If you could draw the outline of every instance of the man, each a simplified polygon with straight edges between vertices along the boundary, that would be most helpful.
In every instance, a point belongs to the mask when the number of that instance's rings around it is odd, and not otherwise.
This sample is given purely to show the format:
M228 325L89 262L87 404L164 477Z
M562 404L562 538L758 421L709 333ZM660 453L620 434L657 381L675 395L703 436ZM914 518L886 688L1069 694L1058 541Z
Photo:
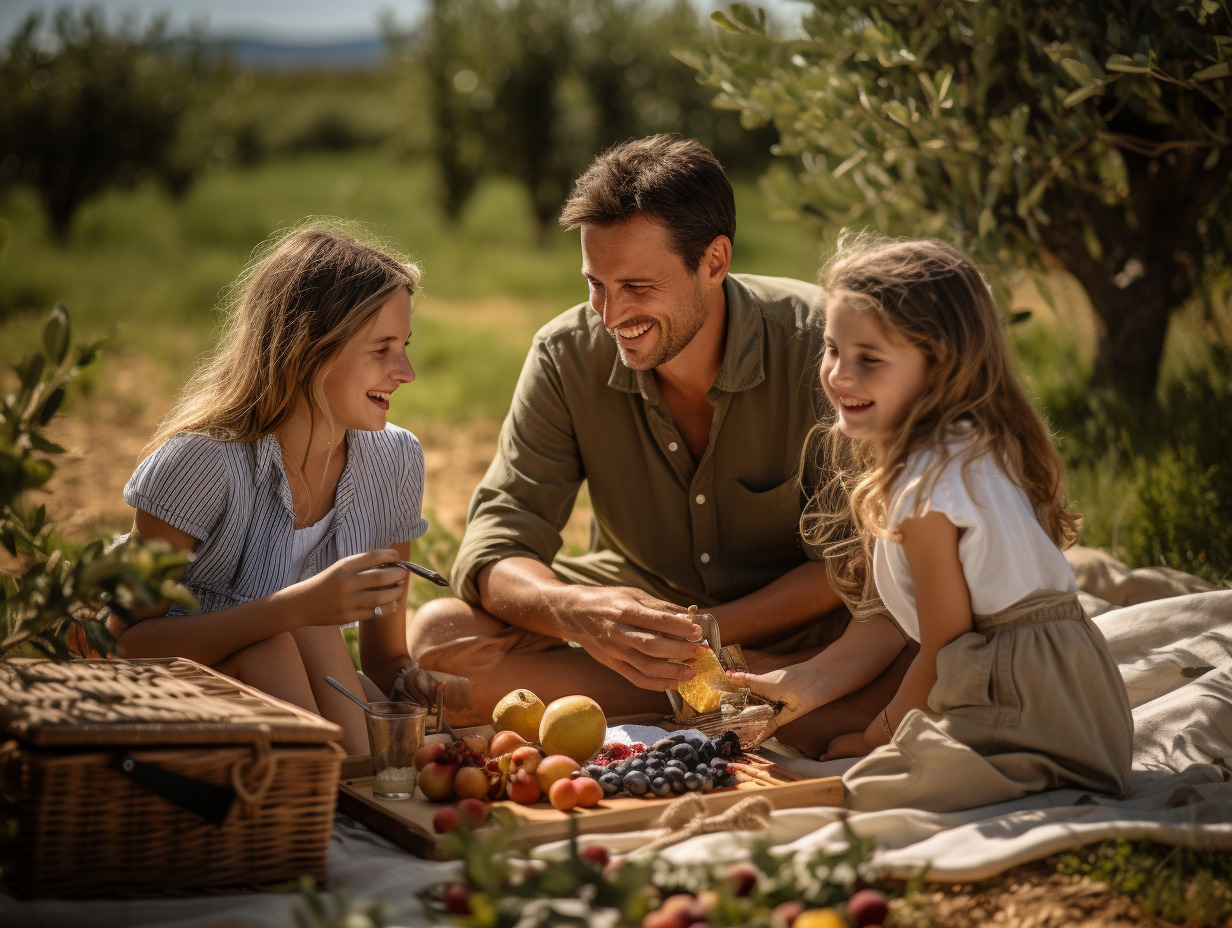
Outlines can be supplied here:
M576 184L560 218L563 226L578 229L590 298L543 327L533 342L500 437L496 458L476 491L451 579L461 600L436 600L419 609L409 632L411 652L423 668L467 676L475 689L476 715L459 723L487 721L493 704L514 687L528 687L544 701L575 692L596 697L609 716L669 710L663 691L694 675L689 663L704 651L700 629L684 612L692 604L716 616L724 644L741 643L752 670L767 671L801 659L839 638L849 617L826 580L824 565L811 559L799 541L798 524L804 499L795 474L805 436L816 420L816 364L823 346L820 290L801 281L729 274L735 226L734 193L717 159L695 141L659 136L624 143L600 156ZM900 661L881 681L827 707L833 723L788 726L809 731L801 747L820 754L832 735L855 729L887 704L907 663ZM584 480L594 509L591 551L580 557L558 556L564 526ZM857 691L874 677L853 660L836 663L835 693ZM867 623L853 623L841 646L859 654Z

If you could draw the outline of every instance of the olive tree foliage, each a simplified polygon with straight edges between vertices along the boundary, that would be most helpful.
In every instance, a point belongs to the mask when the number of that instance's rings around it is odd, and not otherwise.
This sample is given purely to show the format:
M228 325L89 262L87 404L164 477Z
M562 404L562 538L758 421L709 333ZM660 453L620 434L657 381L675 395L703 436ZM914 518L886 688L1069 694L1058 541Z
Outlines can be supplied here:
M386 36L403 67L425 69L433 127L432 153L440 178L442 207L456 221L479 181L492 173L516 178L528 192L535 221L542 234L551 228L572 182L598 151L624 139L670 130L698 137L735 166L752 161L764 165L768 135L741 132L736 115L711 108L711 93L675 55L678 49L701 49L716 32L686 0L433 0L420 30L401 35L387 23Z
M791 169L779 172L778 193L796 209L818 215L831 227L867 227L891 234L936 235L953 241L1000 270L1046 263L1062 266L1084 286L1102 326L1092 381L1138 401L1153 397L1169 316L1197 293L1205 293L1232 255L1232 23L1227 0L1078 0L1068 3L974 0L811 0L799 37L768 37L763 15L738 4L712 18L738 40L689 61L718 93L716 105L739 110L747 126L774 125L781 136L776 152Z
M45 505L30 500L45 491L56 470L56 459L67 452L50 439L45 431L62 404L71 381L98 356L99 345L72 346L69 313L58 305L45 321L40 349L24 356L15 366L0 399L0 544L5 552L0 557L0 659L15 656L38 656L66 659L76 654L111 654L116 643L103 622L106 609L128 623L134 619L134 607L150 607L164 597L191 609L196 606L193 596L177 582L190 555L161 542L128 541L110 546L101 538L78 546L56 536Z
M79 206L108 187L128 187L147 179L158 179L173 193L184 192L207 154L180 143L180 130L193 90L216 66L192 39L170 42L161 19L140 31L130 17L111 30L98 7L76 12L64 7L51 16L49 34L41 37L42 13L28 15L0 53L0 192L18 183L32 186L43 204L54 238L64 240Z

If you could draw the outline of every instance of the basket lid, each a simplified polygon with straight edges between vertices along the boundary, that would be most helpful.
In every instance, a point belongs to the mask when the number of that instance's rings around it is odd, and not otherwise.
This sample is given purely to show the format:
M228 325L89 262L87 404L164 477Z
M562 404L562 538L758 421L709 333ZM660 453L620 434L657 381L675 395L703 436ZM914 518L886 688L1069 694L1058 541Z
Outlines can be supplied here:
M303 709L273 697L210 668L184 658L55 661L17 658L0 662L0 730L36 747L248 743L262 736L272 743L323 743L340 739L343 730L337 725Z

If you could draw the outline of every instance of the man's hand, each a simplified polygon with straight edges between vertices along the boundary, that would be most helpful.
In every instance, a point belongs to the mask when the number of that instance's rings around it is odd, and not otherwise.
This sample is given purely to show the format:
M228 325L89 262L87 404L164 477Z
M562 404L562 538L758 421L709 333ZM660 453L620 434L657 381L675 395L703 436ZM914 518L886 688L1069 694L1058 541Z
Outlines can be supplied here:
M560 624L569 630L570 638L595 659L619 673L639 688L664 691L694 676L694 671L686 664L673 661L694 661L707 646L701 641L702 629L678 606L658 599L636 588L571 586L562 589L561 601L555 608Z

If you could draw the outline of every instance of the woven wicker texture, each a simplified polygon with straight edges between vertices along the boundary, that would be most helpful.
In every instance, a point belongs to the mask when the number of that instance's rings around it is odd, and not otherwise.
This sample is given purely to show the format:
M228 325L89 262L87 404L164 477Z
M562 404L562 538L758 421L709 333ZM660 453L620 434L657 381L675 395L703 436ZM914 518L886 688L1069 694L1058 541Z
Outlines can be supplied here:
M265 887L306 876L323 882L343 751L329 740L339 728L188 660L164 661L0 662L0 719L13 739L0 746L0 771L9 795L16 796L17 839L1 849L0 889L18 896L156 895L194 891ZM235 796L219 825L116 769L125 760L163 775L179 775L193 780L192 789Z
M100 660L57 662L23 659L0 662L0 729L36 746L172 744L177 743L233 743L253 740L236 732L265 729L269 740L276 743L323 743L340 737L341 729L315 715L261 693L207 667L183 658L126 661Z

